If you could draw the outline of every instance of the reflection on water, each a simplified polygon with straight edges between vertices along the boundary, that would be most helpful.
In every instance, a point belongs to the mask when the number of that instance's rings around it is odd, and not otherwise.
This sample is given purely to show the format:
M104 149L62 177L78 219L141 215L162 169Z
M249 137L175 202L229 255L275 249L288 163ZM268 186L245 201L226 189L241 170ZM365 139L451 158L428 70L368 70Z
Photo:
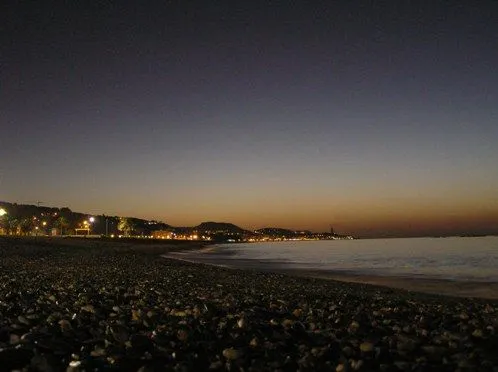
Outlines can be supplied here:
M236 260L284 263L290 268L344 271L373 275L385 275L459 280L488 281L498 281L498 237L488 237L466 238L448 238L373 239L357 240L311 241L237 244L220 246L217 254L218 258L233 260L236 267Z

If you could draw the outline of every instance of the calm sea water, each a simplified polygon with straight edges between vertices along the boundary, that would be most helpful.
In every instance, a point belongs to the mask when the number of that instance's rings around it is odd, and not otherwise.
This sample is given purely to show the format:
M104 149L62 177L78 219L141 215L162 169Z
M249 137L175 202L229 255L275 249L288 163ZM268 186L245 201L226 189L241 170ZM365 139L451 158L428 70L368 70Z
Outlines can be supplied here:
M380 275L445 279L469 281L498 282L498 237L484 237L470 238L453 237L447 238L374 239L354 240L281 242L237 244L218 246L216 256L224 260L231 266L238 266L237 262L251 263L254 268L260 264L274 264L293 269L307 269L344 272L372 275Z

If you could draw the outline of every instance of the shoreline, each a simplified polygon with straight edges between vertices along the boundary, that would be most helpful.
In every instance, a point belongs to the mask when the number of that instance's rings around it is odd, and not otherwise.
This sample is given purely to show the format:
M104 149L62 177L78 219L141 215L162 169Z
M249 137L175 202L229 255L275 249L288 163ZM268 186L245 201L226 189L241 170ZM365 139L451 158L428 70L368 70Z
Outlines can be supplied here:
M433 295L396 289L267 271L232 269L162 257L163 253L181 250L194 249L196 244L172 243L160 246L79 241L70 243L24 239L0 238L0 369L40 371L206 371L294 371L298 370L329 371L492 371L498 364L496 349L498 342L498 301Z
M287 266L285 262L275 262L246 259L229 259L225 256L232 253L228 252L222 253L219 246L203 247L198 250L192 250L181 252L173 251L160 256L164 258L176 259L196 264L203 264L232 269L247 270L252 270L264 272L280 273L298 277L313 278L338 281L348 283L357 283L436 295L440 295L454 297L487 299L494 300L498 299L498 282L470 281L430 278L364 274L357 272L346 272L330 270L291 268Z

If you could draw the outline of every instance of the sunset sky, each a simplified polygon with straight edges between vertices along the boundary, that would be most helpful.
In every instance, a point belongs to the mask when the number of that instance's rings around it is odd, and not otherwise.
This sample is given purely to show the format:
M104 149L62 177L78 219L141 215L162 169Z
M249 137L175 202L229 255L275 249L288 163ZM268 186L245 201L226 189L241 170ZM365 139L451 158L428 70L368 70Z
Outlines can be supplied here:
M0 200L21 203L43 202L47 206L67 206L75 211L157 219L176 226L196 225L205 220L231 222L246 228L275 226L298 229L328 230L331 223L338 232L366 236L402 236L498 232L498 3L461 1L177 1L125 1L67 2L66 7L50 7L39 2L5 1L0 7Z

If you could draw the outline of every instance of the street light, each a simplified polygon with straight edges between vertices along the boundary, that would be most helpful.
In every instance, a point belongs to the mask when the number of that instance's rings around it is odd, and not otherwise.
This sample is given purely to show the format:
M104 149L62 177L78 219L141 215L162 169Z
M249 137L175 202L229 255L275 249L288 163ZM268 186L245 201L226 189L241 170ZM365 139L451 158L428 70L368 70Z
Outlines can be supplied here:
M95 218L92 216L91 215L88 219L89 222L87 222L88 234L90 235L91 230L92 226L92 225L95 221Z

